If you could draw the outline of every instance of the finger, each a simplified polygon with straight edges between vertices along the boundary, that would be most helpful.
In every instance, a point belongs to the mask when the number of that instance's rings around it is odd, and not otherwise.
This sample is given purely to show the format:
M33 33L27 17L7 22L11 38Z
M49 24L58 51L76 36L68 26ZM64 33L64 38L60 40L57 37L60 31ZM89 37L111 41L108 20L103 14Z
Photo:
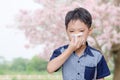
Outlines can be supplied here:
M82 44L82 38L78 38L77 47L79 48Z
M83 37L82 44L83 45L85 45L85 39Z
M86 42L84 37L82 37L82 45L85 45L85 41Z
M75 36L75 44L77 44L78 40L77 36Z
M74 38L72 37L70 41L70 44L74 42Z
M76 37L72 36L70 44L71 43L73 45L75 45L75 38Z

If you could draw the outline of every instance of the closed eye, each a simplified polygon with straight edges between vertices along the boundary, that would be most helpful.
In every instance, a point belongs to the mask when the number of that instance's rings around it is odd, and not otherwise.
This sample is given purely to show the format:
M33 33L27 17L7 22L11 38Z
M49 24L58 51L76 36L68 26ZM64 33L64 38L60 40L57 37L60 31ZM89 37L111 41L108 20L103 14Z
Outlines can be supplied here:
M80 30L80 32L84 32L84 30Z
M71 32L75 32L73 31L68 31Z

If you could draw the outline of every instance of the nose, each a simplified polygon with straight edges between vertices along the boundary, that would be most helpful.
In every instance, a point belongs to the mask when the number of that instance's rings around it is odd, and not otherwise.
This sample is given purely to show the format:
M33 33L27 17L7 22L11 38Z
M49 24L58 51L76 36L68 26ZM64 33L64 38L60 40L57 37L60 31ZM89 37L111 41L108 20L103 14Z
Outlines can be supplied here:
M81 37L83 34L83 32L80 32L74 35L78 36L76 37Z

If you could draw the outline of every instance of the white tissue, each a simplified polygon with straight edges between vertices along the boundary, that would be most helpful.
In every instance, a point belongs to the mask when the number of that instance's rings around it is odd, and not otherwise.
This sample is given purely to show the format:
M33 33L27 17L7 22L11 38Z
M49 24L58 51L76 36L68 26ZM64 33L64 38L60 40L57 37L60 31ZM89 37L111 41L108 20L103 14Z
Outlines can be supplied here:
M78 37L83 35L83 32L81 32L79 33L70 35L73 37Z
M83 36L83 32L81 32L79 33L70 35L75 38L75 42L77 42L78 38L79 37ZM84 43L83 42L83 44L84 44Z

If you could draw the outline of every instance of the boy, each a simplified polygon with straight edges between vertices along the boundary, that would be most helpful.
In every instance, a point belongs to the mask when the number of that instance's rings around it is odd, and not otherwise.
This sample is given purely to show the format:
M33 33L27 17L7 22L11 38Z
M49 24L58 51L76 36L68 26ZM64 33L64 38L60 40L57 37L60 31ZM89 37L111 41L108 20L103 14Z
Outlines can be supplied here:
M92 18L90 14L86 9L82 8L77 8L73 10L68 12L66 15L65 19L65 23L67 34L69 38L70 42L69 45L66 45L59 48L54 51L47 66L47 71L50 73L52 73L56 71L62 66L62 70L63 80L104 80L104 76L105 77L111 74L110 73L110 72L107 65L103 55L97 50L89 46L86 40L87 40L87 38L91 33L92 29L91 26L92 22Z

